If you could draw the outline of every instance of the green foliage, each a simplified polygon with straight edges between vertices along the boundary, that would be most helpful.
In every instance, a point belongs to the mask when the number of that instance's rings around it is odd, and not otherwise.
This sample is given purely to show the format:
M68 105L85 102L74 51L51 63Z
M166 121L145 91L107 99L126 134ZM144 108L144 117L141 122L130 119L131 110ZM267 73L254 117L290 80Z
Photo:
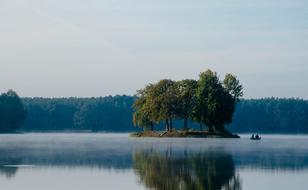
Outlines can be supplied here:
M235 109L235 105L242 94L242 87L234 76L230 74L226 75L225 81L225 85L223 85L216 73L210 70L208 70L200 74L200 77L198 81L188 79L176 82L167 79L159 81L158 83L149 85L145 89L139 90L138 98L134 105L135 112L134 115L134 123L142 127L148 125L152 122L158 123L164 121L166 122L167 130L172 130L172 120L177 118L178 119L184 119L184 129L188 128L187 124L189 119L207 126L210 131L216 130L225 132L224 125L232 122L232 117Z
M177 92L178 105L177 114L176 112L177 118L183 118L184 120L184 129L186 129L188 128L187 123L189 119L192 120L193 118L193 113L192 115L196 102L196 96L195 98L196 90L198 85L197 81L189 79L185 79L187 80L178 81L177 84L177 88L178 94Z
M136 110L133 115L133 122L135 126L138 126L146 129L147 128L149 127L151 123L150 119L152 111L152 110L150 107L150 102L145 102L147 101L146 94L147 93L143 92L141 93L141 97L137 99L133 105L133 108Z
M106 96L108 97L86 98L24 98L23 101L27 112L27 116L24 124L21 129L27 131L40 131L77 130L101 131L120 132L131 131L132 125L132 105L135 100L135 97L127 96Z
M243 88L238 79L234 75L230 74L226 74L225 78L223 82L225 88L232 96L235 101L238 102L239 100L243 95Z
M21 100L17 94L17 93L11 90L10 90L6 93L4 93L0 95L0 132L13 132L20 127L23 122L24 122L25 116L25 111Z
M166 121L169 127L169 121L176 117L177 109L176 104L177 106L177 92L176 83L171 80L166 79L159 81L156 85L149 84L145 89L139 90L137 96L139 97L134 103L133 107L135 111L133 117L134 124L140 127L147 127L154 122L158 123L161 121Z
M157 116L155 122L171 120L176 117L177 105L177 89L174 81L166 79L158 82L154 87L154 96L151 98L154 98L154 103L156 104L155 109L156 107L156 111L155 113Z
M237 104L236 112L235 112L233 121L230 127L233 131L247 133L247 132L264 133L291 133L295 134L304 133L308 133L308 101L300 99L290 99L268 98L263 99L259 99L243 100Z
M219 79L216 72L212 72L210 69L200 74L198 85L196 94L197 104L196 103L197 110L195 114L196 121L198 121L202 123L208 127L210 131L216 130L220 131L224 131L224 125L232 122L232 118L235 108L235 104L236 102L234 97L229 93L230 91L223 86Z
M215 124L215 115L218 109L219 103L217 99L220 92L221 91L222 91L219 79L216 73L217 72L212 72L211 70L207 70L199 75L198 87L196 91L196 106L197 110L194 115L195 115L196 121L200 122L208 126L209 130L212 131Z

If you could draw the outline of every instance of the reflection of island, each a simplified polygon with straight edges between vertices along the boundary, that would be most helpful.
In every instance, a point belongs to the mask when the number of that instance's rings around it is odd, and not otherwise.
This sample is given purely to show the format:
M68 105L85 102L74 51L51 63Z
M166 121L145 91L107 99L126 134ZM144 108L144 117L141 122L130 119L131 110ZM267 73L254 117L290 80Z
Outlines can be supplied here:
M193 154L173 155L171 151L167 150L166 152L148 151L139 151L134 154L134 168L140 177L140 180L146 187L161 190L170 190L177 189L184 190L188 189L203 190L201 189L216 190L224 189L233 190L237 190L241 189L241 184L239 178L235 173L235 167L231 155L224 153L220 153L210 152Z
M168 168L168 171L173 171L177 174L170 173L165 175L181 177L181 180L187 183L196 183L197 179L205 186L213 181L217 187L228 182L230 176L234 175L234 168L255 170L266 169L279 172L289 172L308 171L308 149L304 146L299 146L301 143L295 142L298 146L293 145L289 147L286 142L277 147L275 142L267 143L261 146L252 145L245 143L234 145L230 145L227 143L232 141L208 141L212 144L205 144L200 140L193 139L188 144L186 140L172 139L165 139L161 142L156 139L137 140L133 139L125 139L101 138L101 136L79 135L19 135L21 136L1 137L0 142L0 178L5 177L13 177L20 166L28 165L35 166L35 168L55 167L68 168L97 168L103 170L110 169L120 171L136 168L141 176L150 175L149 171L142 170L142 168L153 167L155 172L155 164L160 166L160 164L153 161L160 161L162 166ZM213 179L201 177L206 170ZM142 159L153 165L152 166L142 165ZM221 169L227 168L229 172L220 173ZM191 182L187 182L187 178L184 174L189 175ZM180 170L176 166L178 165L185 167ZM163 173L164 167L157 171ZM166 146L167 142L169 146L166 152ZM184 152L185 150L189 151L185 156ZM179 171L184 173L179 176ZM187 168L192 168L191 171Z

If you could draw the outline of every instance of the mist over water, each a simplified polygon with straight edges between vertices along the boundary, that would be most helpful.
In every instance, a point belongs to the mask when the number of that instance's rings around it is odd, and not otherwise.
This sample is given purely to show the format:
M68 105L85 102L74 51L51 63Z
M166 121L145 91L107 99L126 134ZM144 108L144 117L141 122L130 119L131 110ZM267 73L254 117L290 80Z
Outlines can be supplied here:
M146 139L131 138L126 134L52 134L45 134L0 135L0 187L7 190L24 189L96 189L210 189L297 189L305 189L308 175L308 136L264 136L261 142L250 141L248 137L244 135L241 139L204 139L192 138L180 139L176 138L168 139L144 138Z

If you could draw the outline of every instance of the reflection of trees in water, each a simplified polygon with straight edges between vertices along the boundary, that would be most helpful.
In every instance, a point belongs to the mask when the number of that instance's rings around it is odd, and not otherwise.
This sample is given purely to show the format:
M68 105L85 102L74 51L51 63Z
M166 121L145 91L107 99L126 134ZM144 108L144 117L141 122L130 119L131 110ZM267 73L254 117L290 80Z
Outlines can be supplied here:
M18 168L16 167L12 167L0 166L0 174L4 174L8 179L9 177L9 179L14 177L16 175Z
M6 160L6 162L3 161L5 160L1 160L0 164L0 175L5 175L8 179L12 178L16 175L18 168L19 167L13 167L20 164L21 162L21 160L17 159L9 159L11 160ZM1 164L1 163L5 163L5 165Z
M140 177L140 181L145 184L146 187L161 190L172 190L177 189L184 190L189 189L202 190L206 189L211 190L218 190L222 189L229 190L237 190L241 189L240 177L235 174L235 168L231 155L224 153L217 153L212 151L208 152L192 154L185 154L180 155L176 154L172 154L170 150L168 150L164 153L155 151L139 151L134 154L134 168Z

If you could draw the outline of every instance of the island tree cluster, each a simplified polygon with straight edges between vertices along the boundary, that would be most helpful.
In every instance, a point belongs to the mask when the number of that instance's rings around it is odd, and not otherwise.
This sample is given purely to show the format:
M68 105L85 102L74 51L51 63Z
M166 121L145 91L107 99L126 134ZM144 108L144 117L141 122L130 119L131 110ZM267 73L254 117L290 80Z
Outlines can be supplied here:
M172 122L176 119L182 119L184 122L184 130L188 130L188 122L189 120L200 123L201 129L203 125L207 127L209 131L225 131L224 126L232 122L232 118L236 105L243 94L243 88L236 76L229 74L227 74L222 82L215 71L208 70L199 74L199 81L188 79L180 81L175 81L168 79L161 80L155 84L148 84L145 88L138 91L137 96L138 98L133 105L134 110L133 119L134 124L145 129L149 129L154 130L154 124L158 124L164 122L166 126L166 130L171 132L174 127Z

